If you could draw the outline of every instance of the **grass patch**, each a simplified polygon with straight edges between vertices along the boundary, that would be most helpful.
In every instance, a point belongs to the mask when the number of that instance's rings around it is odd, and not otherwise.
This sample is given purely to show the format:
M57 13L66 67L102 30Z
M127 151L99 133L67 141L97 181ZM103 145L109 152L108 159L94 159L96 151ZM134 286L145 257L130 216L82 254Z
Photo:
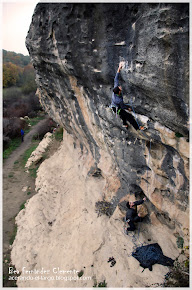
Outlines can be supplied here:
M21 142L21 138L15 138L11 140L8 148L3 151L3 158L4 160L8 158L12 152L20 146Z
M39 145L39 141L35 141L37 142L33 142L33 143L29 149L27 149L23 155L22 160L22 165L24 168L29 158L32 153L37 147Z
M33 135L32 139L33 141L38 140L40 140L40 136L39 133L37 133Z
M25 201L22 205L21 203L20 210L20 211L25 208L25 203L26 203Z
M56 140L58 141L62 141L63 139L63 128L61 128L63 127L59 128L55 131L54 135Z
M37 123L45 118L45 116L38 116L29 120L29 124L32 126L35 126Z
M11 173L7 176L10 178L11 178L15 175L12 173Z
M32 127L36 125L37 123L45 118L45 116L37 116L37 117L29 119L30 120L26 120L28 126L29 126L25 131L25 133L28 133Z
M35 140L29 149L26 150L22 157L22 159L21 163L24 168L26 164L32 153L38 146L40 142L40 140ZM34 164L29 167L31 168L28 168L29 173L31 177L36 179L37 175L37 172L41 163L47 158L47 156L46 152L44 153L43 153L42 157L39 161Z
M12 245L15 239L17 232L17 226L18 225L14 224L14 229L11 237L9 243L10 241L10 245Z
M39 167L39 166L35 168L32 168L28 169L31 177L35 178L36 180L37 175L37 171Z

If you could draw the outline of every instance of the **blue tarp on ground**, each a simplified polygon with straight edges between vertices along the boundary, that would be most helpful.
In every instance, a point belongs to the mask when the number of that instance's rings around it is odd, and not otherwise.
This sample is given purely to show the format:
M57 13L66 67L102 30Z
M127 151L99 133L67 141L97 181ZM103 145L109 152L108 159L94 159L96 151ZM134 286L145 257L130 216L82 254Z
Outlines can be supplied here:
M153 243L155 244L150 244L145 246L137 247L135 251L132 254L133 257L137 259L140 263L140 266L144 268L149 268L150 271L152 271L152 266L155 264L160 264L166 266L173 266L174 260L171 259L171 258L164 256L161 247L157 244L159 243Z

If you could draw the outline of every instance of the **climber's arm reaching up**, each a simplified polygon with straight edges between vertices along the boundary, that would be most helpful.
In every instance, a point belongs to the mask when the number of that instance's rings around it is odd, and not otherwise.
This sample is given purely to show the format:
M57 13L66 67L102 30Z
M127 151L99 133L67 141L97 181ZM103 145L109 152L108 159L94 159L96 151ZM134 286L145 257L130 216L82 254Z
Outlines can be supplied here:
M119 74L123 66L123 64L124 63L120 62L116 75L114 81L114 88L119 86Z

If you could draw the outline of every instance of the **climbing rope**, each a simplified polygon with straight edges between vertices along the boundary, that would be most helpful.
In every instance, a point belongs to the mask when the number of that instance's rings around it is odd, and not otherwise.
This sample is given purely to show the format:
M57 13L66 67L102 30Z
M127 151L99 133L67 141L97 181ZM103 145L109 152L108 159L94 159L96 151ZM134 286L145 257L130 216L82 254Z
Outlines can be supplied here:
M143 243L139 240L140 230L140 226L141 226L139 222L138 233L137 238L136 236L133 232L132 236L130 232L126 232L125 227L125 226L127 222L125 219L124 227L123 231L125 232L123 233L131 237L132 237L132 241L135 246L133 248L133 252L139 245L136 244L137 240L141 246L148 243L144 242ZM137 118L133 105L132 99L130 99L132 109L136 121L140 131L143 133L141 129L140 130L140 125ZM148 194L148 171L150 158L151 144L151 140L148 142L150 142L149 155L148 163L147 174L147 196ZM118 107L113 105L111 105L110 108L112 109L114 106L116 109L116 118L118 113L119 115L119 113L121 109L118 110ZM133 255L132 254L128 255L129 256ZM130 104L126 104L126 105L130 105Z
M149 153L148 165L146 166L148 166L147 171L147 196L148 194L148 172L150 159L151 143L151 139L149 142L150 142Z
M141 222L139 222L138 229L138 234L136 235L135 233L131 234L131 232L125 230L126 223L127 223L126 219L125 218L124 227L124 234L125 234L133 239L132 240L132 241L134 245L132 249L132 251L129 255L128 253L128 257L132 256L132 254L136 249L139 245L140 246L148 245L150 243L145 242L141 242L139 238L140 234L141 230L140 232ZM150 159L151 145L151 140L148 142L150 142L149 151L149 156L147 164L147 197L148 195L148 172ZM143 230L142 232L144 232ZM138 243L140 244L137 244Z
M132 250L130 254L128 254L128 257L132 256L132 254L136 249L136 248L140 246L140 247L149 244L146 242L141 242L139 238L140 232L140 226L141 226L139 222L138 234L132 233L131 232L127 232L127 233L128 234L124 233L131 238L132 238L132 242L134 245L132 248ZM144 231L145 230L141 231L144 232Z

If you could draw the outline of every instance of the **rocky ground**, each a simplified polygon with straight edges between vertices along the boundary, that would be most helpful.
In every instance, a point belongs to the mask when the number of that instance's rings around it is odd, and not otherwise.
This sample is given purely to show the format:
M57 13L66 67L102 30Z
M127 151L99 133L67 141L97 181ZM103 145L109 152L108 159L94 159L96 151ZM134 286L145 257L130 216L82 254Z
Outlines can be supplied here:
M102 210L95 207L96 202L103 200L103 193L107 187L116 188L119 179L113 175L114 181L110 183L100 175L93 172L88 174L89 167L93 160L90 155L83 152L77 144L74 150L73 140L66 132L62 144L57 152L41 164L36 181L36 189L37 193L27 204L26 208L20 212L16 219L17 224L19 229L12 249L12 261L20 272L23 280L17 282L18 287L91 287L96 284L107 282L107 287L153 287L164 284L165 276L171 269L161 265L155 264L151 273L147 268L143 273L138 261L131 256L135 246L158 242L165 255L175 260L180 255L180 251L176 244L177 238L173 235L173 231L163 224L153 215L153 225L146 219L137 229L134 237L132 234L128 236L124 234L124 224L123 219L126 212L118 206L112 216L103 214ZM104 163L109 160L105 154L103 158L103 167L100 163L101 168L110 174L113 166L110 162ZM108 260L112 255L117 261L114 267L110 267ZM42 271L46 271L42 276L34 271ZM82 279L78 279L77 271L82 274ZM23 281L30 276L30 280ZM30 275L26 270L31 271ZM185 260L186 256L181 258ZM75 271L71 273L66 271Z

